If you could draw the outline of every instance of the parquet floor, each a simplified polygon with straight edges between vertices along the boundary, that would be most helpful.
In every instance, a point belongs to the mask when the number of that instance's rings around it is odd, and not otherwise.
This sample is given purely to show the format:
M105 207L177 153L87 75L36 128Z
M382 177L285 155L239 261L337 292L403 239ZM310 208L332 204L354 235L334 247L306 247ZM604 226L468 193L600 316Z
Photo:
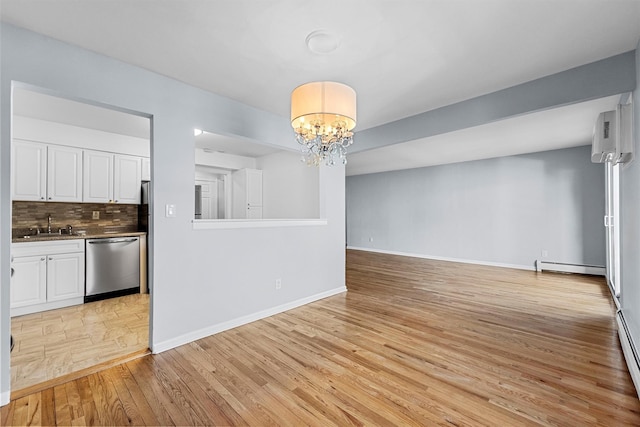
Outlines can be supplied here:
M16 317L12 317L11 328L15 344L11 357L11 382L13 391L19 390L128 355L148 349L149 311L149 294L135 294L85 304Z
M640 403L629 377L616 336L613 307L603 278L531 272L347 251L347 292L155 355L149 355L19 399L0 409L1 425L55 424L60 425L315 425L399 425L514 426L539 425L584 426L640 426Z

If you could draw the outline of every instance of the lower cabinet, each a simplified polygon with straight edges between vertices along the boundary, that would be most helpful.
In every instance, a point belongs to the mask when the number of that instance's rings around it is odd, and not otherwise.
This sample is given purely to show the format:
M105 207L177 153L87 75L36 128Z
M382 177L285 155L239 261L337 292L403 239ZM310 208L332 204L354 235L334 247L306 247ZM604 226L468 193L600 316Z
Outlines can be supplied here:
M11 316L21 315L84 303L84 283L85 269L84 240L79 238L74 240L61 240L41 242L12 243L12 267L13 271L10 292Z
M38 304L46 303L47 299L46 256L27 256L23 257L14 257L12 264L13 274L11 279L10 296L11 309L23 307Z

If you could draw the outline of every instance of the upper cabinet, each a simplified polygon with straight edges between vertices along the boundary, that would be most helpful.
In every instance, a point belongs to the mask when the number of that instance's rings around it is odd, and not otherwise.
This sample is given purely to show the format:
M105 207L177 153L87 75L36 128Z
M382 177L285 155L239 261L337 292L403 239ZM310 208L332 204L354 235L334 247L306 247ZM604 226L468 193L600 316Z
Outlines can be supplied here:
M115 203L139 204L141 200L141 158L134 156L116 154L114 157L114 199Z
M12 146L12 200L39 201L82 202L82 149L24 141L14 140Z
M85 150L83 154L84 158L83 195L84 202L103 203L108 203L113 201L113 174L114 154L105 152Z
M112 203L135 204L140 203L141 180L141 157L109 153L98 151L84 150L84 158L83 201L97 203Z
M46 181L47 177L46 172L47 162L46 158L47 148L46 144L21 141L14 140L12 146L12 199L16 200L33 201L45 201L47 196L46 191Z
M47 200L51 201L68 202L82 202L82 150L77 148L49 145L47 148Z
M141 174L142 172L141 179L143 181L150 181L151 179L151 171L150 158L146 157L142 157L142 165Z

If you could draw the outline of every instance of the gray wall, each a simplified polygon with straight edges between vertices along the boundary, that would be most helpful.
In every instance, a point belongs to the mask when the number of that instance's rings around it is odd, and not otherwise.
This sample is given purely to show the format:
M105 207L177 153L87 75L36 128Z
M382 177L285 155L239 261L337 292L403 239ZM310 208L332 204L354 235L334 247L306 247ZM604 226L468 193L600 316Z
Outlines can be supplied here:
M136 67L3 23L0 27L0 337L0 405L9 401L9 340L10 324L9 309L11 210L10 190L11 88L16 81L50 90L57 94L144 113L152 117L152 205L150 278L153 286L151 299L152 343L154 351L165 349L286 306L344 289L344 235L344 167L322 170L319 179L320 214L329 225L279 228L194 230L192 222L194 201L193 184L195 170L193 127L284 147L296 147L288 118L274 115ZM165 218L165 204L177 205L177 218ZM276 278L282 279L282 288L276 292L274 284ZM309 267L309 258L322 268Z
M548 261L605 266L605 237L602 222L604 211L604 166L590 163L590 146L416 169L347 177L347 246L408 253L432 257L532 268L544 249L548 251Z
M620 181L621 223L621 299L621 308L626 322L636 345L640 345L640 184L640 87L640 58L640 41L636 50L636 88L633 93L634 109L634 140L635 158L633 162L622 167Z

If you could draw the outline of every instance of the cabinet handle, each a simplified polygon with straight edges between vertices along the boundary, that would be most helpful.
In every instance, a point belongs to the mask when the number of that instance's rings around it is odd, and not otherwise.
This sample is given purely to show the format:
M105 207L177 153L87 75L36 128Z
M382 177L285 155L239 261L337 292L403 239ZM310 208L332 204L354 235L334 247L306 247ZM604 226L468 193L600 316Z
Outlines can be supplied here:
M47 198L50 200L52 200L52 197Z
M47 258L50 260L53 260L53 258L51 257Z
M42 197L41 196L40 200L44 200L46 198Z
M41 261L45 261L47 259L43 257L42 259L41 257Z

